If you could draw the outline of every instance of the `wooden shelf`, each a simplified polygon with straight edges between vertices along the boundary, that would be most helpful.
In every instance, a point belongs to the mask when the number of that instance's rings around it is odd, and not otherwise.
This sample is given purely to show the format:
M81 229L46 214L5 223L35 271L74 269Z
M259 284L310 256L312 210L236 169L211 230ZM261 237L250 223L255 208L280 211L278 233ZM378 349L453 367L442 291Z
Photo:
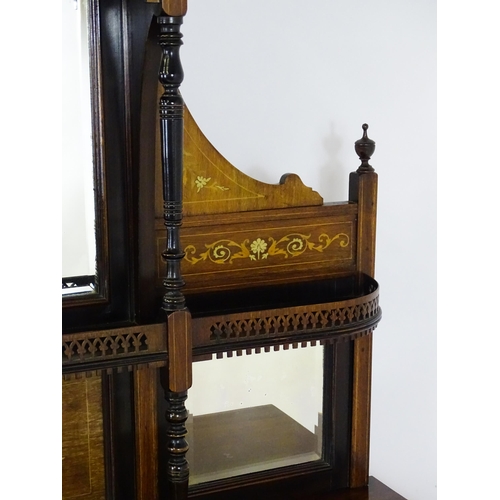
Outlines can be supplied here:
M256 348L267 350L275 346L304 346L309 342L335 342L341 340L352 340L371 333L376 327L381 318L378 283L372 277L359 273L340 278L246 289L187 297L187 303L192 315L193 335L193 355L195 359L214 353L220 355L224 352L237 354Z
M190 450L187 454L191 469L190 484L196 484L285 466L314 461L321 458L319 437L311 432L272 404L255 407L196 416L192 420L187 426L190 438Z
M196 487L204 483L232 478L241 475L270 470L289 465L315 461L320 459L318 437L273 405L266 405L257 407L235 410L190 417L188 425L191 438L188 456L191 468L190 484ZM353 500L405 500L403 497L375 478L371 476L367 487L340 490L330 493L302 496L292 493L293 500ZM251 497L243 495L245 499Z

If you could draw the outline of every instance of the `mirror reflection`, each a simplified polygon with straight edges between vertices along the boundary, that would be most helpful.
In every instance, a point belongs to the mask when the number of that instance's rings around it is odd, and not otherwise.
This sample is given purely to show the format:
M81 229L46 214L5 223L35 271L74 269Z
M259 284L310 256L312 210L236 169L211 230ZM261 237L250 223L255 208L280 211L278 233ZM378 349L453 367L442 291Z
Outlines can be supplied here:
M62 233L63 237L62 258L63 295L92 291L94 289L96 268L95 210L93 170L93 153L91 95L91 82L89 48L88 0L62 0L62 13L63 40L62 49L62 97L63 101L62 112L62 141L63 145L62 156L63 165L62 174Z
M310 347L273 351L198 362L193 363L193 383L186 405L189 411L187 426L190 446L187 456L190 466L190 485L291 465L319 460L322 456L323 372L323 346Z

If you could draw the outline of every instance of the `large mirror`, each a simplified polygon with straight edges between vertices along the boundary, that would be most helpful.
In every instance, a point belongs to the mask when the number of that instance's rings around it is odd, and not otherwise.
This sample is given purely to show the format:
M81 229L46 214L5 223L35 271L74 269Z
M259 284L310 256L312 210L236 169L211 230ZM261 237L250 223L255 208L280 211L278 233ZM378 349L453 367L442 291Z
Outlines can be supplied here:
M68 297L96 295L99 290L97 280L99 246L100 242L96 240L96 231L102 230L101 221L96 218L96 208L100 202L99 197L100 187L95 185L102 167L100 163L99 98L99 61L96 24L96 0L62 0L62 34L63 38L62 51L62 105L62 141L63 145L62 156L63 161L62 178L62 288L63 298Z

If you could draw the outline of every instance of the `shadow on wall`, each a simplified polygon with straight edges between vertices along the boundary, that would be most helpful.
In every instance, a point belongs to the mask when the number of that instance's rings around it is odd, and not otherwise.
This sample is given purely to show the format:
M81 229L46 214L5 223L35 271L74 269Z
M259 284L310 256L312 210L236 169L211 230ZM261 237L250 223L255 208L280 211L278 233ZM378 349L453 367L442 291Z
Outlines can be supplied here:
M343 146L343 141L340 135L336 133L334 124L330 121L330 130L328 134L322 141L323 152L326 152L326 160L320 168L319 175L320 194L322 195L325 202L338 201L346 201L348 198L348 193L346 188L348 174L344 165L339 157L339 153ZM354 162L356 158L353 149Z
M269 184L279 184L281 174L277 175L273 168L267 168L260 165L252 164L248 169L248 174L245 170L245 174L249 175L255 179L261 182Z
M281 167L272 166L271 168L258 164L254 164L242 170L246 175L250 175L254 178L262 182L270 184L278 184L282 175L291 172L296 173L307 186L312 188L318 192L323 198L325 202L347 201L348 197L348 180L349 172L356 170L359 164L359 161L354 150L354 138L352 142L352 161L347 168L345 164L340 158L340 151L344 146L344 142L341 136L336 133L334 123L330 122L329 133L321 141L323 155L323 160L322 164L318 169L318 176L315 183L307 182L299 169L293 169L287 168L285 164ZM315 160L312 167L317 168ZM276 172L280 173L276 177Z

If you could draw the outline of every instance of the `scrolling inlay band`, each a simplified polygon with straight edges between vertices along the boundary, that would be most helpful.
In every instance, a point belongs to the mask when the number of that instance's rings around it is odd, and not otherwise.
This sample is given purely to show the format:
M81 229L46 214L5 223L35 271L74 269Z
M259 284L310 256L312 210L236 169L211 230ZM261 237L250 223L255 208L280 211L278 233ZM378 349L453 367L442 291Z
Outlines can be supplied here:
M311 241L311 235L306 235L299 233L291 233L277 240L272 237L265 239L259 237L251 242L247 239L240 243L229 239L221 239L209 244L205 244L206 251L199 253L194 245L188 245L185 249L185 260L193 265L208 260L216 264L230 264L237 259L249 259L253 261L264 260L270 257L281 256L285 258L296 257L308 251L322 252L331 245L334 241L338 241L340 247L344 248L348 246L350 241L349 235L345 233L338 233L332 237L324 233L319 236L317 242Z

